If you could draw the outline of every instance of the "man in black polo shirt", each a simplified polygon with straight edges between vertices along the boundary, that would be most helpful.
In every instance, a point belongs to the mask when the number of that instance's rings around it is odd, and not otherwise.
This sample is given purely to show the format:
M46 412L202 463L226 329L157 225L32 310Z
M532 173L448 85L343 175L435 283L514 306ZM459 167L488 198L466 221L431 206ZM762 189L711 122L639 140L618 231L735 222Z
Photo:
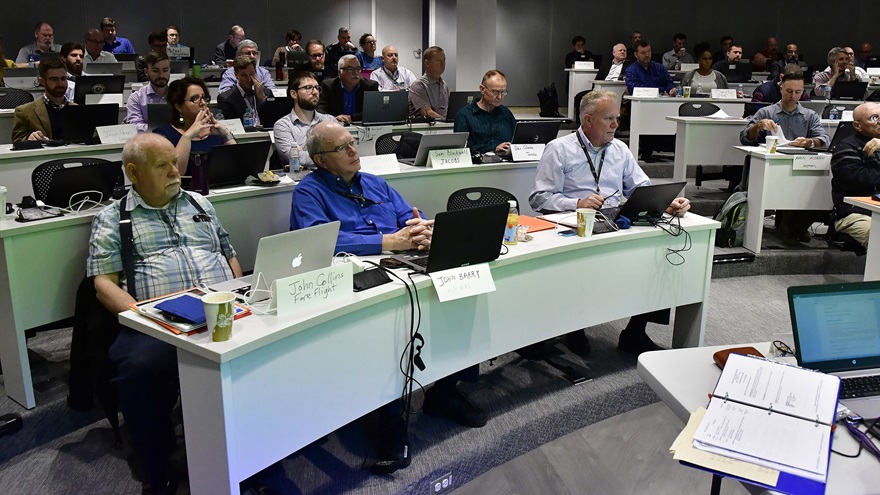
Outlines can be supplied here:
M510 110L501 104L507 93L507 78L502 72L492 69L484 75L480 86L481 98L462 108L455 117L454 132L469 132L468 145L472 153L480 153L493 152L502 156L509 154L511 141L513 135L516 121Z

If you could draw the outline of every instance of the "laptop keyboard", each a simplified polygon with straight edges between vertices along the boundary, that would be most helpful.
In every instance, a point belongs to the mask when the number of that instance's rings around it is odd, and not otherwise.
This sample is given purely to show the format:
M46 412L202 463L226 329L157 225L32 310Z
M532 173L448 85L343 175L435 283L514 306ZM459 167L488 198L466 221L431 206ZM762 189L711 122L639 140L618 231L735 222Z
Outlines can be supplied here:
M421 258L416 258L408 259L409 262L416 265L421 267L426 268L428 263L428 257L419 257Z
M871 376L845 378L841 380L842 384L840 399L848 399L880 395L880 375L873 375Z

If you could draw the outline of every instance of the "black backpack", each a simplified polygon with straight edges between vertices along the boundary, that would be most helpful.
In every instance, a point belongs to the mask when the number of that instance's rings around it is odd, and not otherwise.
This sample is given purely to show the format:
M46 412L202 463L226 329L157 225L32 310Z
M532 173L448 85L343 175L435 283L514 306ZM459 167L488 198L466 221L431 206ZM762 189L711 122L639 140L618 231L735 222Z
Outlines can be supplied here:
M548 118L561 118L562 116L558 111L559 105L558 94L554 83L549 84L551 85L542 89L537 93L540 107L540 116Z

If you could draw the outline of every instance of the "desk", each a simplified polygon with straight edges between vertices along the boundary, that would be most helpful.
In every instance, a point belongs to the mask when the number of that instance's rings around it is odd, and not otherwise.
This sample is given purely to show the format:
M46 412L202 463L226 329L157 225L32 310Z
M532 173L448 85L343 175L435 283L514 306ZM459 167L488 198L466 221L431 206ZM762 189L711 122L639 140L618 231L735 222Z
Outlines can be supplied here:
M721 372L714 364L712 356L715 352L735 346L727 345L684 349L677 349L644 353L639 356L637 370L639 375L684 424L696 409L707 404L707 394L713 390ZM876 458L864 451L858 458L848 459L832 453L826 491L826 495L861 495L876 494L880 480ZM834 434L833 447L837 450L845 452L856 452L858 445L842 426ZM749 344L765 354L769 352L770 342ZM754 495L756 488L752 485L746 485ZM762 495L772 492L761 490Z
M91 229L92 212L36 222L20 223L13 221L10 216L0 222L0 311L5 317L0 325L0 359L3 363L5 387L9 397L27 408L33 408L35 404L24 334L25 330L73 316L75 291L84 274L88 240ZM501 187L517 195L522 213L535 215L526 202L536 174L537 162L506 163L450 169L434 169L400 164L400 173L385 175L388 183L429 216L445 210L448 197L452 192L463 187L484 186ZM289 230L289 217L293 185L273 188L243 187L214 192L209 196L225 229L229 232L243 270L252 270L257 242L261 237ZM253 222L252 211L260 211L260 222Z
M748 208L746 229L743 246L756 254L760 253L764 222L764 211L768 209L797 210L832 210L831 189L831 171L813 170L792 170L793 155L785 155L780 153L768 154L763 147L737 146L735 148L752 157L748 182Z
M574 101L576 96L579 92L593 88L593 82L598 72L598 68L592 69L580 69L566 68L565 70L568 74L568 89L567 87L568 96L567 115L568 119L574 120L578 111L577 107L579 103Z
M630 118L630 136L629 147L634 156L638 157L640 135L674 135L676 131L676 123L666 120L666 116L677 116L680 105L687 103L712 103L718 106L727 114L733 116L742 116L746 100L726 100L706 98L690 98L660 97L656 98L634 97L628 95L623 98L631 101Z
M869 237L869 243L866 256L866 263L864 281L871 281L880 280L880 255L876 254L880 246L880 204L874 201L869 197L845 197L843 202L871 211L871 225Z
M355 419L398 397L403 381L397 364L407 338L408 298L398 281L358 294L328 310L305 310L293 317L251 316L238 321L231 341L209 344L207 335L179 338L131 312L120 313L121 323L177 346L190 485L193 495L238 494L240 481ZM675 267L664 261L666 247L680 246L682 240L646 226L584 240L557 236L551 230L535 234L535 241L512 246L508 254L491 263L496 292L440 304L426 276L415 276L421 303L421 329L426 341L422 356L428 369L415 375L423 385L497 355L580 328L660 308L676 307L673 336L673 346L697 346L703 341L704 303L708 295L716 222L690 214L681 221L690 231L694 247L684 254L687 262ZM534 298L552 284L552 293L523 312L516 304ZM602 291L588 290L595 279L611 283ZM589 273L591 277L572 277L571 273Z

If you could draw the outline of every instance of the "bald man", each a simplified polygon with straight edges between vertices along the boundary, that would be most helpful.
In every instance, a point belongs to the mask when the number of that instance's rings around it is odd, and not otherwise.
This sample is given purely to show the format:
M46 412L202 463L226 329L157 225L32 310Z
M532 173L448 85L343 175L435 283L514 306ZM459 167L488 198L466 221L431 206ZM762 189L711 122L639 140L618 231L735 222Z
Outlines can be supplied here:
M396 47L390 45L383 47L381 55L382 63L382 67L371 72L370 79L379 83L379 91L408 91L410 87L417 79L415 75L408 69L399 66L399 53Z
M631 65L632 61L627 59L627 51L626 47L623 43L619 43L613 46L611 59L604 61L596 76L596 80L623 80L627 68Z
M867 248L870 229L870 213L866 210L844 203L843 198L849 196L870 196L880 191L880 115L880 103L865 103L857 106L853 113L853 126L857 133L841 141L834 150L831 163L832 179L832 197L835 215L835 230L846 233Z

